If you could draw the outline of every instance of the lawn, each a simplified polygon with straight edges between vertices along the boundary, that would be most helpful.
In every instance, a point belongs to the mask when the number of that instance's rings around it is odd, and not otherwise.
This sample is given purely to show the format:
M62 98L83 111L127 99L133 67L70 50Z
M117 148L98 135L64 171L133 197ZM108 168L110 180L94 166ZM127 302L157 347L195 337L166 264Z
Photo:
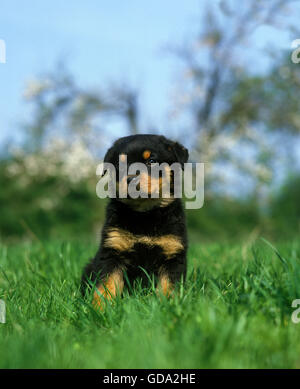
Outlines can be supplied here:
M125 291L123 298L118 299L102 313L94 311L88 298L83 299L79 292L79 281L82 267L96 250L95 243L73 241L25 242L0 246L0 298L6 302L6 324L0 324L0 368L300 368L300 325L292 322L292 301L300 297L300 242L296 240L287 242L272 242L272 246L262 239L244 242L191 244L189 251L189 268L186 286L179 287L173 299L159 299L151 288L143 291L138 285L131 292Z

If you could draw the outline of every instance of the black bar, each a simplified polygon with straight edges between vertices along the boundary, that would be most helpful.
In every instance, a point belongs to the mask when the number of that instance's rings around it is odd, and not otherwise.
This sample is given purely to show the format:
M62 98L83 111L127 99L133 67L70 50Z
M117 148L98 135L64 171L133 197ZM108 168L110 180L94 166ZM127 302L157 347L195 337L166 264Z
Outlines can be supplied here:
M217 370L211 369L207 370L197 369L106 369L88 369L76 370L50 369L46 370L40 369L30 369L26 370L18 369L4 369L0 371L0 383L5 376L6 383L12 383L18 381L28 385L46 383L50 385L62 383L86 385L112 385L120 384L133 387L142 385L161 384L179 384L200 385L205 382L223 385L228 383L232 387L246 384L252 384L261 383L265 381L269 383L273 381L285 383L287 378L300 378L300 370L247 370L243 369L231 370Z

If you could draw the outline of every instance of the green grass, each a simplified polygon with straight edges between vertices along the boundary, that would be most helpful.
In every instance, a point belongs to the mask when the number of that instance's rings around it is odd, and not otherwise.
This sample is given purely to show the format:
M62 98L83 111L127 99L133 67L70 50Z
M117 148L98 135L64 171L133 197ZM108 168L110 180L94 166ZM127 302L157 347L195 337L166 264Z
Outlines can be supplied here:
M184 288L179 288L173 300L159 299L151 289L143 290L137 287L131 294L127 292L103 313L93 311L90 301L81 297L78 287L82 267L95 252L96 246L85 242L51 242L21 243L0 246L0 298L5 300L7 309L7 324L0 324L0 368L300 368L300 326L291 321L292 301L300 296L300 241L273 243L276 249L263 240L235 243L194 244L190 246L188 279Z

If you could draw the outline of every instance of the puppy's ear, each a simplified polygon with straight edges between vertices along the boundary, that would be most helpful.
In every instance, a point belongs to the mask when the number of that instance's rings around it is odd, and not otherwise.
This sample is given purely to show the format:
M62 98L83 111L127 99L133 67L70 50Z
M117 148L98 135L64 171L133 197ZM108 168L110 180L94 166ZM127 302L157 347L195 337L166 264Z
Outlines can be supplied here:
M184 146L177 142L175 142L174 147L174 152L176 156L179 163L183 166L183 164L187 162L189 157L189 153L187 149Z
M167 146L168 151L173 152L174 155L177 163L178 161L182 166L183 169L184 163L186 163L187 162L189 157L189 153L187 149L182 145L178 142L168 141Z

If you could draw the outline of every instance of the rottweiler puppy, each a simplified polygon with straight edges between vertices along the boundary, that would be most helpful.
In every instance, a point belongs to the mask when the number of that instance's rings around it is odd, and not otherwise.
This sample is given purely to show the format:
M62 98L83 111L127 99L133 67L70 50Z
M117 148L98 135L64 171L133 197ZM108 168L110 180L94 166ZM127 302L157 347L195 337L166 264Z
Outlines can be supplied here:
M188 150L180 144L159 135L134 135L118 139L107 152L104 159L104 163L110 163L116 170L116 198L110 198L106 210L106 219L102 231L101 244L94 258L88 263L83 272L81 285L83 292L92 284L95 288L93 295L93 304L103 309L107 301L122 293L124 286L128 280L132 285L135 279L140 279L143 284L149 282L149 276L156 280L157 291L167 296L171 294L177 282L186 278L186 262L187 240L185 216L181 199L174 195L174 171L168 167L175 163L183 168L188 159ZM128 174L122 177L118 177L120 162L129 165L138 162L143 163L146 168L147 174ZM126 191L129 185L136 180L137 189L146 196L135 198L120 196L120 190ZM151 169L156 165L164 166L164 174L161 170L158 178L151 177ZM162 190L165 184L170 184L170 189L167 195L162 195Z

